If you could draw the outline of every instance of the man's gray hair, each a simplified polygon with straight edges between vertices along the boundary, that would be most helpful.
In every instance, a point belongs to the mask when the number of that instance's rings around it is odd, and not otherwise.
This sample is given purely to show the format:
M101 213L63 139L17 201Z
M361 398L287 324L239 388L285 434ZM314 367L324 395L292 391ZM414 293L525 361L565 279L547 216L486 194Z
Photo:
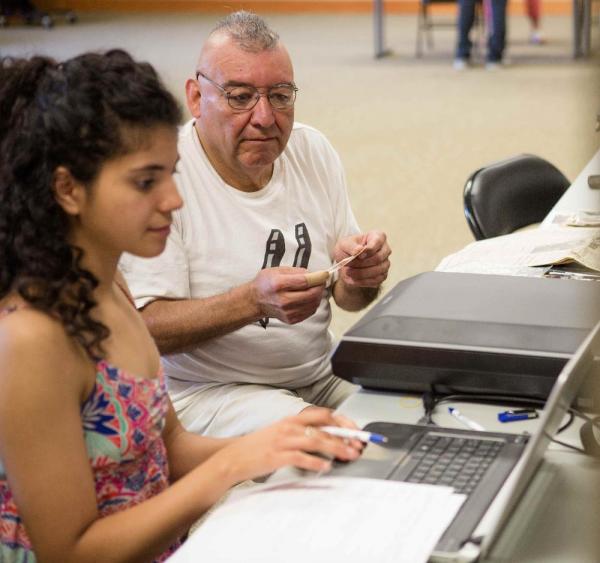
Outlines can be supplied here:
M279 40L279 36L276 32L269 28L265 20L260 17L256 14L244 10L240 10L230 14L220 20L212 31L210 35L221 33L226 34L233 39L237 46L246 51L255 52L272 49L276 47Z

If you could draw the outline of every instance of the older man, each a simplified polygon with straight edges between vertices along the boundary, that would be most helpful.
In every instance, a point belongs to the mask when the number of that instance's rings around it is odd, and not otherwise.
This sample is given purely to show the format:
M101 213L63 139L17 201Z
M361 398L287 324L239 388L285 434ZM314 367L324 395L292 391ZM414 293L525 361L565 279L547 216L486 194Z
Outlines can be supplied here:
M346 310L359 310L374 299L388 272L390 249L382 232L360 233L349 204L342 167L335 151L317 130L294 122L294 104L297 92L290 57L275 32L269 29L261 18L248 12L237 12L220 21L203 46L194 77L186 82L187 103L193 119L180 130L180 160L176 179L186 206L176 213L165 253L153 260L126 257L120 265L145 319L160 348L172 398L179 417L191 431L217 436L242 434L314 405L335 407L354 390L352 385L332 375L329 356L334 341L328 329L331 316L329 297ZM361 254L328 283L310 287L305 273L324 269L365 247Z

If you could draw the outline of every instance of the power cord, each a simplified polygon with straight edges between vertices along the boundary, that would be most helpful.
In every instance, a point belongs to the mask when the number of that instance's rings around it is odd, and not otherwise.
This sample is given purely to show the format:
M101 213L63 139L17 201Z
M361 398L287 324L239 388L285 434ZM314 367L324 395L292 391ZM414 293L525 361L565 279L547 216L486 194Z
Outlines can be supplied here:
M432 418L433 412L434 411L438 401L436 398L433 388L431 392L425 392L422 396L422 400L424 411L424 416L416 423L421 424L432 425L436 425Z

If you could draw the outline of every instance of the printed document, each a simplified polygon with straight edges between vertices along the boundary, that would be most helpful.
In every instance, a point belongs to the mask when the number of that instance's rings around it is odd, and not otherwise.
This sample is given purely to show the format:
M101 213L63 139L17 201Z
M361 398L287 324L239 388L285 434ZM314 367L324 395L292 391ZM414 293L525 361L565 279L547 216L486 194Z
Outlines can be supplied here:
M544 229L535 229L498 237L477 241L468 245L462 250L443 259L436 269L436 271L536 276L542 276L547 271L540 267L574 262L592 270L600 271L600 229L594 228L555 227Z
M234 493L210 515L170 559L169 563L195 563L202 561L213 563L230 563L236 561L247 563L303 563L318 561L330 563L363 563L369 561L380 563L425 563L443 533L453 519L464 501L464 495L454 494L452 488L374 479L329 477L321 477L260 485Z

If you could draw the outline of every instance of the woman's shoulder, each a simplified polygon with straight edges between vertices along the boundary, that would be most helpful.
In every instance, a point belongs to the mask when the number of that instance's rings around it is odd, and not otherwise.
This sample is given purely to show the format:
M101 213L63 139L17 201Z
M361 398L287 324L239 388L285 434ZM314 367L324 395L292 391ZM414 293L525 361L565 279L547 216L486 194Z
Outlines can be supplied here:
M22 408L31 415L32 411L40 410L46 412L55 408L70 397L79 402L90 392L95 371L84 351L68 336L61 323L43 312L29 307L24 307L5 314L0 320L0 411L11 412L11 403L22 404Z
M43 357L46 361L56 358L68 359L77 355L77 349L72 340L66 333L61 323L46 313L27 306L14 305L0 309L0 356L14 360L25 359L30 360Z

